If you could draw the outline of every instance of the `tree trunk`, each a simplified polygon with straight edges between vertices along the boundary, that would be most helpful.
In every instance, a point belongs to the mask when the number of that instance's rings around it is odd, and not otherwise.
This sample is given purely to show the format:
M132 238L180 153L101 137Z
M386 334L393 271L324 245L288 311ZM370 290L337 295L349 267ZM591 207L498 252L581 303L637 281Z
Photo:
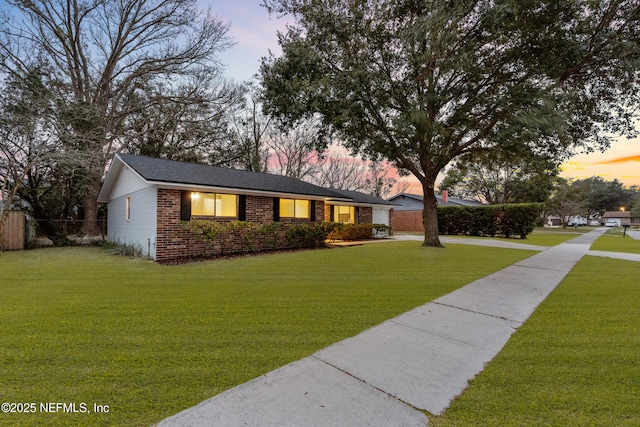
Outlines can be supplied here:
M4 249L4 235L5 225L7 221L9 213L9 209L0 209L0 254Z
M89 236L102 236L102 230L98 221L98 205L97 198L101 183L98 177L97 181L95 180L87 185L85 194L83 200L84 217L83 228L82 230Z
M424 236L423 246L428 247L436 247L441 248L443 247L439 239L437 212L437 201L434 189L436 180L430 181L426 178L423 184L423 214Z

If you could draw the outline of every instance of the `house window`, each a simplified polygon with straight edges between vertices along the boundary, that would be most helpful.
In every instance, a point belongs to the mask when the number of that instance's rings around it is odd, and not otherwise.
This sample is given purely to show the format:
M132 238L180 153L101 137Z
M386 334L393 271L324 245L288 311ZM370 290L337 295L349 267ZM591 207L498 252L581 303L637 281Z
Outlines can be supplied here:
M204 193L193 192L191 195L191 216L206 216L229 217L237 217L237 195L224 194Z
M333 217L335 222L355 224L355 207L351 206L334 206L334 210Z
M126 221L130 221L131 219L131 199L130 197L126 197L125 202L125 217Z
M280 199L279 212L279 216L282 218L293 218L310 219L310 200L290 199Z

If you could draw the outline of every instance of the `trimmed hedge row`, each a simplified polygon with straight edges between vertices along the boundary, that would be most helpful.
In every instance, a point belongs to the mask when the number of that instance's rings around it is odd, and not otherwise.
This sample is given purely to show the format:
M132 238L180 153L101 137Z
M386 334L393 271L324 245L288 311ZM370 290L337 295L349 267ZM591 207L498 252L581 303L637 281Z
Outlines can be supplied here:
M381 237L388 237L390 233L391 229L390 227L382 224L352 224L332 223L336 225L329 234L328 238L332 240L345 240L349 241L364 240L368 240Z
M439 233L453 235L461 234L475 236L481 236L519 237L523 239L534 230L543 210L543 203L529 203L525 204L514 204L479 206L447 207L438 207L438 225Z
M242 221L220 222L205 220L181 221L181 228L205 244L200 255L206 257L245 253L261 252L288 249L315 248L326 246L326 239L339 240L366 240L381 236L388 236L390 232L390 227L379 224L344 224L331 222L294 224L278 223L255 223Z
M181 221L182 228L190 233L199 240L206 244L202 256L222 256L232 254L272 251L286 249L315 248L325 246L325 241L330 232L337 226L332 223L296 224L274 223L263 224L242 221L218 222L206 220Z

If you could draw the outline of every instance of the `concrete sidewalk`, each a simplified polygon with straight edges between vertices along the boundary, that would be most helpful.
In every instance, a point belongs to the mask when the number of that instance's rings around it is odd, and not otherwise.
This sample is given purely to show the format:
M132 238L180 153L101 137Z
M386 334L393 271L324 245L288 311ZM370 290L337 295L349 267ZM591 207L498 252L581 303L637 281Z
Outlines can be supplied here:
M311 356L283 367L214 397L162 421L159 426L347 426L424 426L429 422L423 411L441 415L455 397L462 393L468 383L498 354L515 330L524 323L539 305L584 255L588 253L590 244L606 230L598 229L553 247L415 309L320 351Z
M640 240L640 231L634 230L628 230L627 229L626 234L634 239L639 240Z

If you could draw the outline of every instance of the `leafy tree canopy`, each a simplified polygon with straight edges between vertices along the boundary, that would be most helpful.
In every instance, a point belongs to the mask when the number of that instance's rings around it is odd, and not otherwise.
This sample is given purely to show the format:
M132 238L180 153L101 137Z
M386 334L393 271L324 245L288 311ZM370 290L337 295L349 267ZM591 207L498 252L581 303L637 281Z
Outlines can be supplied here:
M327 135L334 134L347 147L373 157L383 156L422 181L425 205L425 246L439 246L434 185L437 175L456 157L477 151L532 152L559 160L577 148L606 149L611 133L635 134L633 114L638 105L639 34L640 4L634 0L593 1L589 0L452 0L337 0L329 2L306 0L264 0L265 5L271 13L292 15L296 23L278 37L283 56L264 59L261 69L266 110L288 123L319 114Z
M634 218L640 218L640 191L636 193L635 199L634 201L631 208L631 217Z
M607 181L601 177L597 176L574 181L572 185L578 192L583 200L586 210L584 214L587 218L593 216L599 217L607 211L617 211L622 207L628 210L632 204L634 198L637 193L634 189L627 189L621 182L616 179L612 181Z
M201 9L195 0L7 0L0 11L0 72L19 76L36 58L47 66L49 79L58 83L51 87L57 102L58 116L56 134L66 149L78 152L76 168L82 168L85 178L82 183L85 232L99 234L97 222L97 196L105 169L114 152L129 149L177 157L176 148L187 150L192 157L201 153L198 144L214 144L206 134L212 127L192 126L194 118L211 121L220 115L216 113L232 107L239 95L235 88L221 83L219 53L232 45L227 35L228 24L212 14Z
M564 179L559 179L553 191L552 195L546 204L546 211L550 214L560 216L563 228L565 229L571 216L583 216L587 207L587 203L578 186L573 185L575 181Z
M520 156L513 154L498 152L493 153L483 152L461 155L447 171L444 179L439 186L441 190L448 190L451 196L473 199L490 204L524 203L529 202L544 202L549 197L558 172L557 164L547 157L535 155Z

